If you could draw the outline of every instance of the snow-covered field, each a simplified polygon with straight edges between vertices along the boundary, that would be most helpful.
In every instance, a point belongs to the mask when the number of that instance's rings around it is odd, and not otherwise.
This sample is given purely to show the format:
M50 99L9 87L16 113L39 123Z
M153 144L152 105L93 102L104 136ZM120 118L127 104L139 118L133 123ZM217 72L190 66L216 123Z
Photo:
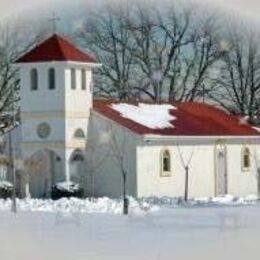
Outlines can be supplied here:
M238 199L231 196L227 196L223 198L202 198L183 203L180 199L164 198L150 198L137 201L130 198L130 213L127 217L121 215L121 201L101 198L94 201L71 199L65 199L57 201L44 200L18 200L19 210L17 216L9 212L11 202L0 200L0 259L9 260L16 259L23 260L62 259L66 260L107 259L198 259L259 259L260 227L260 205L253 196Z

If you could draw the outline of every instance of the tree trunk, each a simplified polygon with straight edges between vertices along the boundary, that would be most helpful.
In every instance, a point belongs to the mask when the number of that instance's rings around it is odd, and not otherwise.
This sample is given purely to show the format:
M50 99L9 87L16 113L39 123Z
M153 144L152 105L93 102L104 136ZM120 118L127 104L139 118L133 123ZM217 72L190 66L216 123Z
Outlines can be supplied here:
M257 194L259 200L260 198L260 168L258 168L257 171Z
M94 173L92 170L90 176L91 174L91 199L94 199L94 192L95 194L94 187Z
M10 130L9 135L9 157L11 162L9 168L10 166L10 171L12 179L13 185L12 200L11 213L12 211L15 215L17 213L16 196L16 180L14 164L13 148L12 143L12 134Z
M186 166L185 169L185 188L184 199L186 203L188 200L188 189L189 175L189 166Z
M126 196L126 174L127 173L123 172L123 214L126 215L128 214L128 210L129 204L128 198Z
M25 177L26 175L25 188L25 197L26 199L30 199L31 197L30 191L29 180L29 175L27 172L26 174Z

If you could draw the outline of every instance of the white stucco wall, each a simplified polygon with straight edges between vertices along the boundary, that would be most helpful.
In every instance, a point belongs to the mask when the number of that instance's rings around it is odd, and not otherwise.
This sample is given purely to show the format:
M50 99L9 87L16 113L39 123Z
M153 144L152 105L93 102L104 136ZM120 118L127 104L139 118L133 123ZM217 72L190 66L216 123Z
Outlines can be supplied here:
M112 138L116 138L116 144L119 148L120 152L124 152L124 164L127 171L127 179L126 183L127 189L127 195L136 196L136 146L140 137L134 134L127 129L116 124L108 119L93 111L89 125L89 132L87 146L87 189L88 191L87 195L91 196L92 187L91 174L91 170L94 169L94 196L107 196L117 198L122 196L123 183L122 178L122 173L118 164L114 156L113 150L111 146ZM92 166L90 165L92 160Z
M185 177L185 170L182 165L180 155L177 146L177 142L170 144L162 144L138 146L137 151L137 167L138 177L137 181L138 185L138 197L155 196L167 196L178 197L184 195ZM186 143L179 143L179 149L182 154L186 163L193 152L189 173L189 194L191 197L206 196L214 196L214 150L212 146L202 143L196 145L196 146ZM169 177L161 177L161 154L164 149L170 150L171 158L171 172Z
M118 166L113 159L106 154L110 148L109 145L99 145L100 139L103 134L108 132L112 124L114 132L122 144L122 136L126 137L128 164L128 194L139 197L159 196L157 197L166 196L177 197L184 196L185 178L185 170L182 164L180 155L187 163L192 153L192 157L189 169L189 197L211 197L216 196L216 144L220 139L226 144L227 168L227 186L228 193L237 196L245 196L249 194L257 194L257 167L255 163L255 151L260 148L260 140L247 138L226 138L222 137L208 138L175 138L164 140L159 138L147 141L143 137L133 134L132 132L102 116L95 112L93 112L90 125L91 130L88 137L88 142L87 149L94 145L94 149L89 149L96 161L103 157L107 157L105 161L95 169L95 196L104 196L117 197L122 194L122 178ZM171 155L171 174L167 177L162 177L161 172L161 153L165 149L169 150ZM251 168L247 171L242 170L242 156L241 151L246 145L250 150L250 154ZM90 177L88 172L88 185L90 185ZM90 192L91 187L87 188Z
M200 140L197 138L192 141L176 140L178 141L151 141L149 144L145 143L137 147L137 197L158 196L167 196L178 197L184 195L185 179L185 171L181 163L179 150L183 155L186 162L193 150L193 155L190 166L189 177L189 197L216 196L215 183L215 143L219 138L210 140ZM257 194L257 188L256 167L254 155L257 148L260 148L259 140L250 141L245 138L236 140L225 140L227 151L227 169L228 193L237 196L244 196L250 194ZM171 154L172 169L171 170L171 176L167 177L161 177L161 163L160 158L162 149L168 149ZM251 166L249 171L243 171L241 165L242 161L241 154L241 150L245 144L250 149L251 155Z
M65 84L65 79L64 75L65 63L61 62L45 62L41 63L28 63L19 65L20 70L21 90L21 112L32 112L55 111L61 111L61 108L64 108L65 102L64 96L65 90L64 86ZM38 74L38 91L30 91L30 72L32 68L37 68ZM52 90L48 89L48 68L55 68L56 74L56 89Z
M37 135L36 130L39 123L44 122L48 123L52 129L51 135L48 137L48 141L65 141L68 145L72 141L72 137L74 133L78 128L82 128L86 134L90 109L92 106L92 94L91 90L92 78L92 73L91 68L81 63L69 62L47 62L42 63L30 63L20 65L21 91L21 106L22 132L22 138L23 142L31 142L35 141L40 142L41 140ZM38 75L38 90L34 91L30 90L30 70L37 67ZM48 89L48 68L55 68L56 74L56 87L53 91ZM76 89L71 89L71 68L76 68ZM86 71L86 90L82 90L81 85L81 70L83 67Z
M87 138L87 132L90 109L92 108L92 93L91 89L92 79L92 70L91 65L78 62L43 62L41 63L24 63L16 65L20 68L21 90L21 119L22 123L21 128L21 144L23 157L27 158L41 150L50 150L55 152L62 160L63 176L59 176L57 181L70 179L70 168L69 164L71 156L75 150L85 150L86 144L86 139L78 139L74 137L75 130L81 128L84 132ZM39 124L44 122L49 123L51 130L50 135L44 139L39 138L37 134L37 128ZM38 90L31 91L30 80L30 73L33 68L36 68L38 72ZM55 89L50 90L48 84L48 71L51 67L55 69ZM73 67L76 71L76 89L71 89L71 70ZM85 69L86 77L86 89L82 89L81 77L82 69Z
M228 192L235 195L240 196L245 196L249 194L257 194L257 170L256 159L256 149L260 149L260 145L250 141L241 141L242 144L232 143L227 146L228 158L227 166L228 172ZM249 170L243 170L242 163L242 154L241 149L246 146L250 149L250 156L251 166Z

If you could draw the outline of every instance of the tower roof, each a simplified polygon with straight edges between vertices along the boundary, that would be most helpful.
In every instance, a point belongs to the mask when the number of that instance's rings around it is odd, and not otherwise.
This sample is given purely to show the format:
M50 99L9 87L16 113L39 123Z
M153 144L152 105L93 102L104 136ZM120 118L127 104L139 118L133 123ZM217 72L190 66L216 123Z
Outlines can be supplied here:
M60 61L74 61L88 63L97 63L97 61L94 57L87 53L82 51L73 45L70 41L59 35L55 34L49 38L39 44L31 50L16 60L16 63L30 63L37 62Z

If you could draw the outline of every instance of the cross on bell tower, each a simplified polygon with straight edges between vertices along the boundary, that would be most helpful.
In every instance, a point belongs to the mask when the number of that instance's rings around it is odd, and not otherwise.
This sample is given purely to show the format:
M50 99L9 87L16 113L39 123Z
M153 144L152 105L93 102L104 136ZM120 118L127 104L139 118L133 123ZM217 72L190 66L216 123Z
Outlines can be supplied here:
M48 19L49 21L52 25L52 33L55 34L57 29L57 22L61 21L60 20L60 18L56 16L56 14L57 13L53 12L52 17Z

